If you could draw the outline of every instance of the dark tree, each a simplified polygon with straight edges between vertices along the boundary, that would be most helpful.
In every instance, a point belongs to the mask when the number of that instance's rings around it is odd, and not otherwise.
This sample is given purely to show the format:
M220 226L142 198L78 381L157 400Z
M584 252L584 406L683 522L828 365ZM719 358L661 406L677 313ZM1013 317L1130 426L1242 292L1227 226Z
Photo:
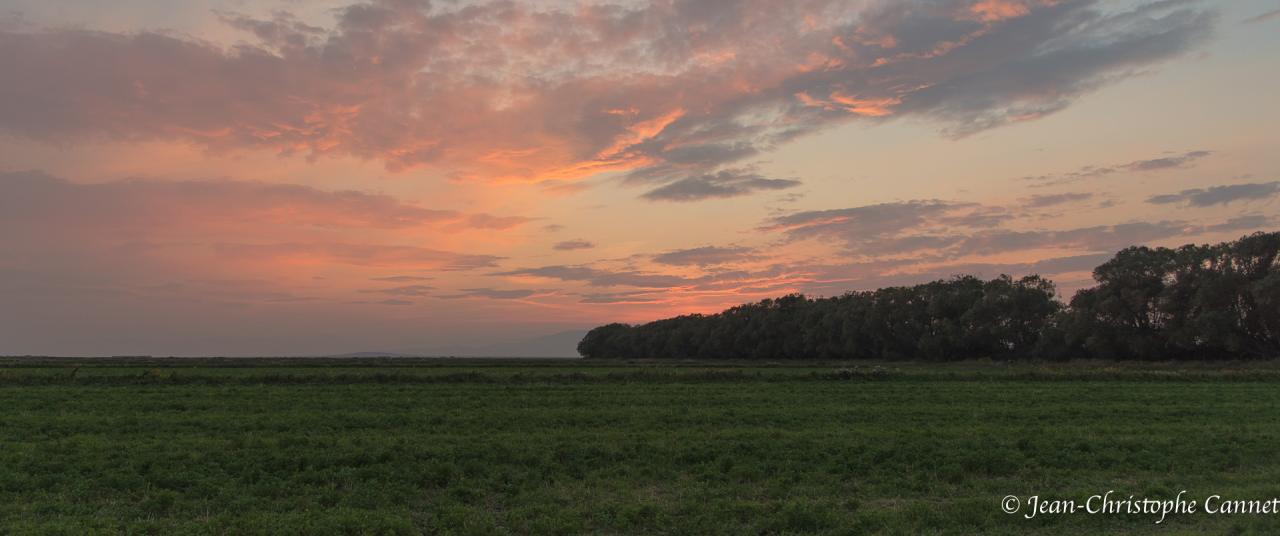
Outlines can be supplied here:
M1280 356L1280 233L1258 233L1233 242L1203 246L1189 245L1177 249L1129 247L1093 271L1097 286L1077 292L1067 308L1057 300L1053 282L1035 275L1016 280L1006 275L987 281L966 275L913 286L884 288L827 298L811 298L797 294L741 305L713 315L686 315L635 326L611 324L594 329L579 343L579 353L590 358L783 359L900 359L951 360L987 357L1001 359L1090 357L1108 359L1260 358Z

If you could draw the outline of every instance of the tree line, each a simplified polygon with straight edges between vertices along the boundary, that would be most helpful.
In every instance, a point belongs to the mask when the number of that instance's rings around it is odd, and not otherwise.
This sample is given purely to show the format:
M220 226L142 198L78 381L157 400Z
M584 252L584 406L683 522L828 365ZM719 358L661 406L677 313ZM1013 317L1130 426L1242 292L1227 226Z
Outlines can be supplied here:
M1086 357L1119 360L1280 358L1280 232L1253 234L1234 241L1210 245L1187 245L1177 248L1128 247L1092 272L1097 285L1079 291L1065 304L1059 301L1052 281L1035 275L1015 279L1005 275L988 281L966 275L912 286L892 287L822 298L794 294L735 307L713 315L692 314L636 325L611 323L589 331L577 347L586 358L767 359L915 359L944 361L987 357L999 359L1066 359Z

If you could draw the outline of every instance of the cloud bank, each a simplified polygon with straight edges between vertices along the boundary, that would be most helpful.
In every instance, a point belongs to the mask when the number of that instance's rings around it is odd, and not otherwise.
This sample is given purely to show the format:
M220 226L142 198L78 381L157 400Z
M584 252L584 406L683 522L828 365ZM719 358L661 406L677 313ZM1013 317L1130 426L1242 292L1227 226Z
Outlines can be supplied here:
M266 20L225 12L220 19L246 37L233 46L151 31L116 33L70 28L36 30L0 29L0 131L39 140L181 140L217 151L253 149L320 158L332 155L378 160L393 170L426 165L440 166L458 177L537 181L570 179L607 171L628 171L632 179L662 183L644 195L647 199L686 201L734 196L795 186L787 180L744 175L726 168L792 139L848 121L920 117L940 124L947 135L960 136L1057 112L1085 94L1198 48L1214 28L1215 14L1181 2L1152 2L1121 10L1088 0L940 0L928 2L808 0L799 4L759 0L718 4L692 0L621 5L586 3L569 10L507 1L443 6L416 0L378 0L339 8L333 25L317 28L282 12Z
M1146 202L1154 204L1183 204L1194 207L1205 207L1222 204L1227 204L1239 201L1261 200L1280 194L1280 180L1264 183L1250 183L1214 186L1207 188L1186 189L1174 194L1166 194L1149 197Z

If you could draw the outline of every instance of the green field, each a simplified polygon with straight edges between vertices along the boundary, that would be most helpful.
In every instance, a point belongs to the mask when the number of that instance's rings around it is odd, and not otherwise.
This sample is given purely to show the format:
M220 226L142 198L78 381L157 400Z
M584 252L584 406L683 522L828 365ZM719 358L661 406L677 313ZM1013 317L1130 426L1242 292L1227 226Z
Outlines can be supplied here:
M1154 515L1040 515L1031 520L1001 512L1002 497L1039 495L1081 501L1096 493L1168 499L1185 489L1190 498L1269 499L1280 495L1280 368L1272 364L1003 365L998 363L849 365L458 360L4 360L0 369L0 533L170 533L747 534L765 533L914 534L1277 533L1280 515L1171 515L1159 526Z

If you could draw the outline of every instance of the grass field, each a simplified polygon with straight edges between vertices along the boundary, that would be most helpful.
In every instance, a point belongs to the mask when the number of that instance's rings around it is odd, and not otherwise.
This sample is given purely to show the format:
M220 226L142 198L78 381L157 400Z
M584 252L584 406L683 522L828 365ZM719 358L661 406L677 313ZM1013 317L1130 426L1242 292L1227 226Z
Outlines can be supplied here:
M1277 533L1280 515L1171 515L1159 526L1154 515L1009 515L1001 510L1002 497L1037 495L1082 501L1096 493L1168 499L1187 489L1187 496L1263 499L1280 496L1280 370L1275 364L1002 365L997 363L844 365L819 363L758 365L636 362L405 360L89 360L3 359L0 370L0 533L416 533L629 534L882 533L921 534Z

